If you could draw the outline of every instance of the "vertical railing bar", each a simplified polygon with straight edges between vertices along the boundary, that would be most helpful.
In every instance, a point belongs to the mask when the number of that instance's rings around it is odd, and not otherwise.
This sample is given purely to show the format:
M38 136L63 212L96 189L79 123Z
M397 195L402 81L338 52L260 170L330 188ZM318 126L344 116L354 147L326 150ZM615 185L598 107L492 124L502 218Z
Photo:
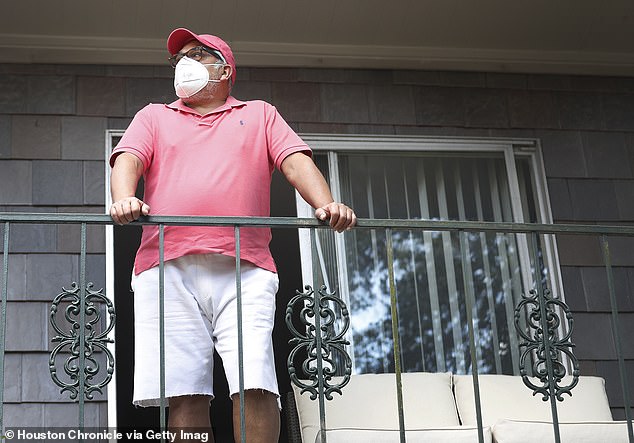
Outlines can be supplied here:
M548 377L549 393L553 423L553 427L555 443L561 443L557 409L556 388L554 377L554 371L551 356L550 336L549 332L547 311L542 282L541 275L540 261L538 243L538 233L532 231L531 235L533 254L533 266L534 270L533 275L535 286L538 296L540 311L540 326L542 330L542 336Z
M165 308L165 282L164 275L165 271L164 248L164 225L159 223L159 361L159 369L160 379L159 383L160 395L160 421L161 443L165 443L164 431L166 430L166 410L165 385Z
M472 376L478 433L478 439L479 443L484 443L484 436L479 385L478 356L475 339L474 322L473 310L475 305L475 298L474 289L472 283L472 276L469 271L470 267L465 266L470 260L468 252L468 234L464 231L460 231L460 246L463 264L462 269L465 294L466 310L470 351L470 355L472 363Z
M320 428L320 439L321 443L327 443L326 429L325 404L323 370L322 337L320 312L321 310L321 295L318 286L319 276L317 262L317 253L316 232L314 227L310 228L311 250L311 254L313 270L313 284L314 306L315 332L316 359L318 383L318 393Z
M0 433L4 433L4 416L3 412L4 398L4 370L5 348L6 326L6 317L8 298L8 272L9 250L9 237L10 223L6 221L4 226L3 255L3 280L2 289L0 295L0 302L1 306L0 317Z
M241 278L240 235L240 226L236 224L234 228L235 246L236 276L236 292L237 314L238 340L238 358L239 380L239 396L240 418L240 434L242 443L246 443L246 425L244 388L244 365L243 328Z
M396 381L396 388L398 412L400 439L401 443L406 443L404 417L403 400L401 370L402 372L401 363L400 338L398 316L396 289L394 273L394 260L393 253L392 228L387 228L385 232L386 236L386 240L390 294L393 342L393 347Z
M629 390L626 367L622 349L616 294L608 240L606 236L602 234L601 238L602 250L606 271L611 308L612 318L612 330L614 338L621 381L621 385L625 409L629 442L634 443L634 431L632 425L632 420L630 408L629 394Z
M83 430L85 423L85 370L86 362L85 357L86 311L86 236L87 224L82 222L81 227L80 262L80 282L79 280L80 289L79 293L80 295L79 306L80 310L79 317L79 372L78 376L79 390L79 428Z

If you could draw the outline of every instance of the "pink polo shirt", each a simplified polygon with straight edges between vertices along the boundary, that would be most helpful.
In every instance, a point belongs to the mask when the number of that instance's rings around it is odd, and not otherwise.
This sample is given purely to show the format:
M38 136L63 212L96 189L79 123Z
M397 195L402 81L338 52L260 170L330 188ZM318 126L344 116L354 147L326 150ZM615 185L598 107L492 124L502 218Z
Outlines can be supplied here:
M170 104L150 104L138 112L110 157L111 167L117 155L126 152L136 155L143 162L145 187L144 201L150 206L150 215L270 216L270 184L273 171L289 155L296 152L311 154L310 149L288 125L273 106L263 101L240 101L230 96L224 105L208 114L202 116L178 100ZM165 260L171 260L188 254L217 253L235 256L234 227L192 227L166 226L165 231ZM276 268L269 249L271 233L269 228L241 228L241 257L265 269L275 272ZM135 270L137 274L158 264L158 226L143 226L143 234L135 262Z

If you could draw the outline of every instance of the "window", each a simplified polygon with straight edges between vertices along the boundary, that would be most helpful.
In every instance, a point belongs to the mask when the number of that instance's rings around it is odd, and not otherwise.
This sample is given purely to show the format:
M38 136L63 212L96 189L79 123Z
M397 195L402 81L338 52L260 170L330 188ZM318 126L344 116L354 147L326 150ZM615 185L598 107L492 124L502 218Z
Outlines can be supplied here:
M350 204L360 218L538 222L551 222L539 147L534 140L479 140L382 137L330 137L303 135L315 151L315 160L330 184L336 199ZM401 359L403 371L418 371L468 373L471 367L464 295L463 265L475 290L474 324L479 370L484 373L514 373L518 369L519 348L514 326L514 308L526 288L532 288L531 265L526 238L522 235L487 233L469 233L469 262L463 264L458 233L394 230L392 235L398 307ZM350 351L355 373L394 372L385 231L357 229L338 236L328 230L318 230L317 244L320 281L315 286L324 284L345 300L351 312ZM559 277L554 244L542 242L540 249L554 293L559 293ZM304 281L313 285L308 231L300 234ZM311 217L312 209L298 196L298 215Z

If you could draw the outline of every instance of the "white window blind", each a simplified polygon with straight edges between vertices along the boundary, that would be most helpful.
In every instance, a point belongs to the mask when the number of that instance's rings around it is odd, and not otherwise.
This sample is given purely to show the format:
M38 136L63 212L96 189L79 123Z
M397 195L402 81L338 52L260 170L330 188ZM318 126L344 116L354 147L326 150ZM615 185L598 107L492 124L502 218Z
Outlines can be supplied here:
M550 217L546 202L539 151L533 142L516 142L382 138L315 138L305 137L315 149L315 161L327 178L338 200L348 203L361 218L544 222ZM401 359L404 371L449 371L467 374L471 369L463 273L463 266L477 297L473 313L479 371L485 373L513 373L518 366L519 354L518 339L515 332L513 310L526 286L530 284L531 267L525 238L519 234L469 233L467 263L462 262L458 233L396 230L393 234L395 279L397 292ZM301 238L305 282L325 285L347 301L351 315L350 347L355 373L394 372L385 231L356 229L339 236L327 230L318 230L318 259L321 281L312 283L310 248L305 247L307 232ZM544 248L549 256L543 256L547 265L557 266L553 245ZM307 217L313 211L298 197L298 214Z

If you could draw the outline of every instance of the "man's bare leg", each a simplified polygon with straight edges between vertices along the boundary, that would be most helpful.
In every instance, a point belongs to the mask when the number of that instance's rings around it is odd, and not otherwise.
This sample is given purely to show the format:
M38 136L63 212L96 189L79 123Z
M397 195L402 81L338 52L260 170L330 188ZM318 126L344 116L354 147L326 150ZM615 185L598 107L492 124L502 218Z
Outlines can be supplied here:
M279 438L280 428L280 416L277 398L273 393L258 389L245 391L245 417L246 439L247 443L277 443ZM240 399L239 394L232 395L233 407L233 414L234 436L235 442L241 442L240 425Z
M176 441L180 442L193 441L200 441L194 440L181 439L181 430L188 432L208 432L209 438L208 442L213 443L213 437L209 410L210 400L209 396L196 395L192 396L182 396L169 398L169 407L168 426L171 432L176 432Z

